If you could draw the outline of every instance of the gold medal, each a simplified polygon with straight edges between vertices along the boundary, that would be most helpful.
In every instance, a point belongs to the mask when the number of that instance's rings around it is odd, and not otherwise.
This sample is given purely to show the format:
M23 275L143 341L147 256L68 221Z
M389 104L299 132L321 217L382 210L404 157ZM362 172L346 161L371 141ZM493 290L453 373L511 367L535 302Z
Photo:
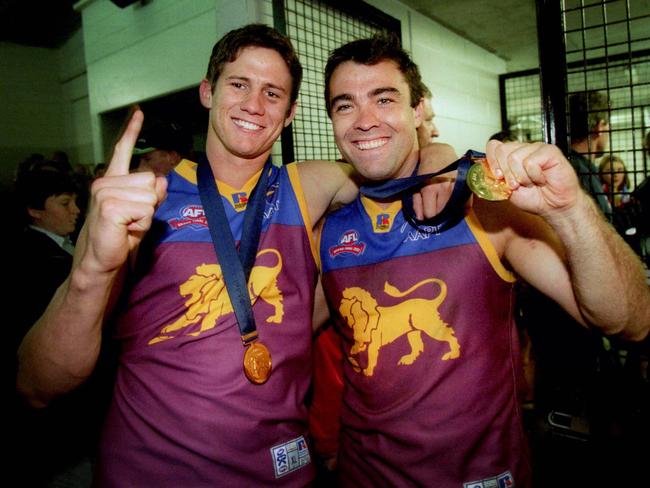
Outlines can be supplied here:
M475 163L469 169L467 175L467 183L472 192L482 199L493 201L509 200L512 191L505 181L496 179L492 174L485 159L474 159Z
M246 377L254 384L262 384L266 382L270 376L272 368L272 364L271 355L266 346L256 340L248 346L245 351L243 365Z

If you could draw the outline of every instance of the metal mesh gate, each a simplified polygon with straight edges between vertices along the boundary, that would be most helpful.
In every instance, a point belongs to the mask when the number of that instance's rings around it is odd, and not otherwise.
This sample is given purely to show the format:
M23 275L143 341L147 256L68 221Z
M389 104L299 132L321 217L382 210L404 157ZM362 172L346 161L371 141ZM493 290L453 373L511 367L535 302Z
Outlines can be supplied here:
M362 2L342 2L307 0L277 0L273 3L275 28L288 35L297 51L304 70L304 76L300 91L298 112L291 125L282 133L282 159L285 164L294 160L316 159L331 160L339 159L340 155L335 144L330 122L326 111L323 97L324 89L323 75L327 58L330 51L344 43L356 39L368 37L379 31L387 30L400 34L400 22Z
M520 141L525 142L542 141L543 137L539 70L535 69L530 71L506 74L499 77L501 98L502 124L502 129L511 131Z
M630 190L636 188L649 174L648 158L643 146L645 134L650 130L650 3L640 0L590 2L583 0L564 0L563 5L563 15L566 50L567 80L567 95L595 90L605 93L610 101L610 141L609 156L617 156L623 160L628 171ZM618 193L615 188L610 193Z

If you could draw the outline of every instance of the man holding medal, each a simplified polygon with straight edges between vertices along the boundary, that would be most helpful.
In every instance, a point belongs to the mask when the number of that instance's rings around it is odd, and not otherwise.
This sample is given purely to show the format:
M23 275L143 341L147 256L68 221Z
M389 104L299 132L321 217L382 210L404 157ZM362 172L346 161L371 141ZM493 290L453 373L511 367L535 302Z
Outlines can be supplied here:
M311 227L332 203L350 201L358 190L350 178L350 165L318 161L278 167L269 164L272 145L294 116L302 69L289 41L268 26L252 25L227 33L214 47L207 74L200 86L201 103L210 110L205 159L195 162L183 160L166 179L147 173L128 174L128 165L143 117L136 111L117 146L105 177L93 183L91 210L77 248L73 270L43 315L24 340L19 353L18 387L36 407L82 384L95 367L102 340L102 326L125 286L128 290L116 310L116 336L121 346L116 386L100 449L97 478L101 486L304 486L313 480L314 472L307 443L307 417L304 403L311 378L312 308L318 265Z
M417 67L395 39L379 37L349 43L332 52L325 69L326 103L340 151L366 181L355 201L328 215L319 233L323 287L343 341L345 383L338 465L342 486L530 486L530 471L518 397L521 373L512 304L516 275L556 300L583 325L639 341L650 329L650 298L640 262L599 213L590 197L580 187L574 171L559 149L552 145L488 142L486 158L472 151L459 161L455 187L448 204L435 219L421 222L411 216L406 191L419 162L416 129L422 119L422 103L411 97L419 79ZM470 197L466 181L477 194Z

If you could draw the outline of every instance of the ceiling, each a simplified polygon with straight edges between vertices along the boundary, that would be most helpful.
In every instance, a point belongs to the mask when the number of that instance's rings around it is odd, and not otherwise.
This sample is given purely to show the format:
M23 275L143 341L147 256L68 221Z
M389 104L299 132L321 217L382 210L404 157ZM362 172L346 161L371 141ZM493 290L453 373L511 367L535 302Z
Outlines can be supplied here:
M537 53L535 11L535 0L400 0L410 7L509 62L509 70L533 67L537 65ZM0 0L0 41L7 41L23 45L52 48L56 48L63 44L81 25L81 15L72 8L77 0Z
M73 6L76 0L0 0L0 41L6 41L18 44L36 47L56 48L63 44L75 31L81 27L81 15L73 10Z
M535 0L399 0L403 3L447 28L508 62L508 72L538 67L537 29Z

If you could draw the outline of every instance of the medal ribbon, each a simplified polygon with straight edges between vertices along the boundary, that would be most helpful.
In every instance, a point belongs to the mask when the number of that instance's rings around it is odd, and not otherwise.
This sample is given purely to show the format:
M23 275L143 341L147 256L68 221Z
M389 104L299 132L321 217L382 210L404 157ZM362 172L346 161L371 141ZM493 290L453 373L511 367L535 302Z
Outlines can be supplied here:
M199 194L208 225L213 244L222 272L225 285L238 323L243 344L247 346L258 337L247 284L256 257L261 231L261 226L264 210L268 177L271 167L271 158L267 160L257 183L251 194L246 207L239 251L236 249L234 237L230 228L221 196L218 190L213 172L207 159L204 157L199 160L197 171Z
M463 218L464 205L471 192L466 183L467 172L475 158L484 158L485 154L470 149L464 156L437 172L390 180L382 182L373 182L360 186L360 193L370 198L379 199L402 196L402 204L404 217L415 229L424 226L435 227L437 232L450 228ZM429 179L454 170L458 170L453 190L449 200L441 212L433 218L424 220L418 220L413 210L413 193L421 187Z

